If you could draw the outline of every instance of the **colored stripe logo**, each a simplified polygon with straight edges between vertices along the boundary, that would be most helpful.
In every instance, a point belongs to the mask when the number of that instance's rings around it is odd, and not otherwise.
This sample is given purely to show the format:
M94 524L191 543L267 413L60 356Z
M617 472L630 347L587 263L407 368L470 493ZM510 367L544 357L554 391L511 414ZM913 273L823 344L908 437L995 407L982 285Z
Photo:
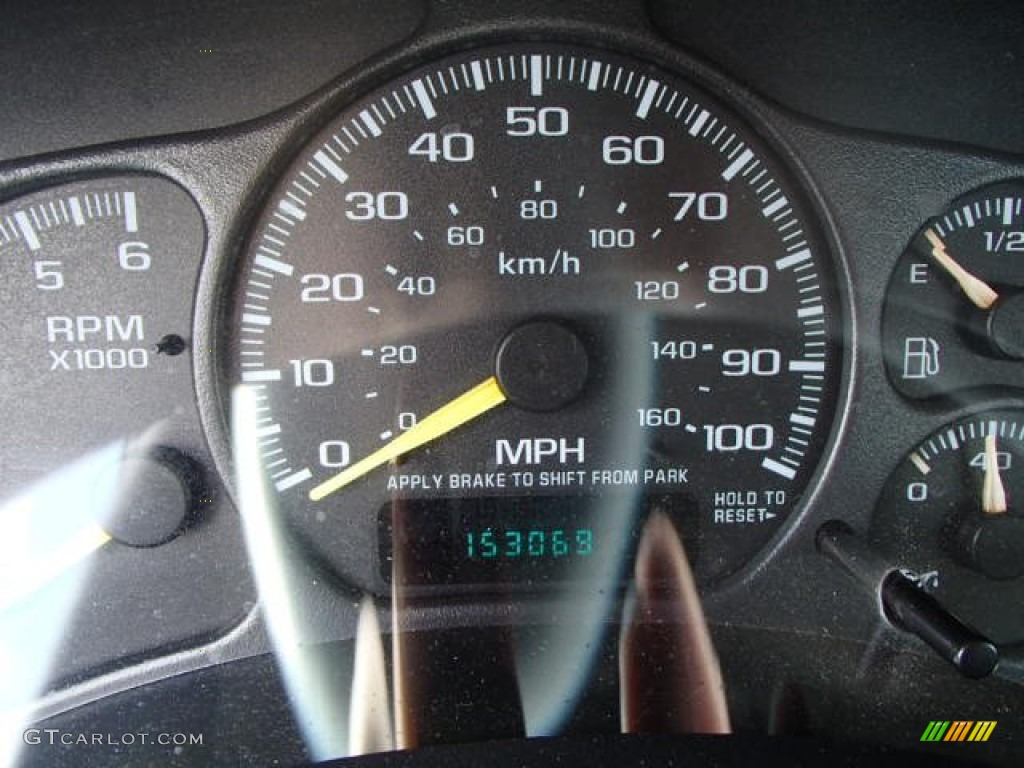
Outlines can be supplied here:
M997 721L930 721L919 741L926 742L961 742L965 741L980 742L988 741L997 724Z

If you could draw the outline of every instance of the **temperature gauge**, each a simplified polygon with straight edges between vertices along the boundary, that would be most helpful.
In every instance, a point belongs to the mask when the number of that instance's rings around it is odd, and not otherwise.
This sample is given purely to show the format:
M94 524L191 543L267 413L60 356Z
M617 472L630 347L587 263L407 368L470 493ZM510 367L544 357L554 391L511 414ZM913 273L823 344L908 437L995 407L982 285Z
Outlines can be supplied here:
M948 395L961 390L985 387L1020 388L1024 382L1024 182L1007 182L979 189L962 198L931 220L919 231L899 261L889 284L882 326L883 347L890 380L903 395L917 399Z
M1018 608L1024 601L1024 479L1024 411L1003 410L983 413L941 428L912 450L887 482L870 532L873 548L908 568L908 574L964 620L1000 643L1024 641L1024 616Z

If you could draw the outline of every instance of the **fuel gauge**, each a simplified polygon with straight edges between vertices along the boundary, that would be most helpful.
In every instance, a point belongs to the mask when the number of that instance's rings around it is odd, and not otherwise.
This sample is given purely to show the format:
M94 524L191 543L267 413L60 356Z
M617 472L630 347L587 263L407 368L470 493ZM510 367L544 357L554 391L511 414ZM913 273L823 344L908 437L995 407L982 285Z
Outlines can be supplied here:
M1014 181L983 187L957 200L948 209L924 224L900 259L888 287L882 327L883 348L889 377L896 389L909 398L924 399L982 387L1017 388L1024 386L1024 182Z
M999 410L968 417L938 430L913 449L890 477L881 498L870 532L871 547L907 568L911 577L962 619L999 643L1024 641L1024 614L1018 608L1024 601L1024 410Z

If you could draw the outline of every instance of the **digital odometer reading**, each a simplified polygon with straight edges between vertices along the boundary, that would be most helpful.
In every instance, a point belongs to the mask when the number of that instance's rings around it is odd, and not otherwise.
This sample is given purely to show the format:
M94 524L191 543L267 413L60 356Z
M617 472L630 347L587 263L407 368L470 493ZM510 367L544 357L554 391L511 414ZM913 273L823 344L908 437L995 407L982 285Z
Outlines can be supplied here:
M594 533L592 528L574 528L570 529L539 527L514 527L496 528L488 527L483 529L469 529L464 531L463 537L465 545L464 554L467 560L492 560L530 558L558 559L564 557L579 557L592 555L594 546Z
M412 499L385 505L379 512L381 579L392 582L395 555L402 561L396 570L399 581L407 587L503 585L537 585L577 581L589 574L589 561L602 559L607 555L601 522L595 518L593 500L584 496L529 496L452 499Z
M557 496L507 496L466 498L406 499L383 505L378 514L380 577L386 582L396 581L406 588L441 587L475 588L485 586L534 589L548 585L589 584L617 558L616 549L633 552L644 518L625 516L633 522L624 532L615 523L623 508L660 509L682 523L681 527L691 533L685 541L686 554L693 560L699 559L703 540L693 508L681 495L660 495L628 501L625 496L610 502L587 495ZM611 569L613 579L628 579L632 559L628 556ZM617 535L623 538L627 546L621 547Z
M834 264L801 189L757 132L721 102L686 80L637 60L586 48L531 44L484 48L417 69L353 102L301 150L268 198L236 274L233 304L224 317L230 352L224 376L243 394L253 444L235 447L260 465L273 503L320 559L363 588L382 590L376 515L383 505L412 499L450 504L477 498L576 498L598 510L607 557L553 554L584 529L540 520L500 531L468 523L459 542L462 565L512 561L516 540L529 561L530 541L550 554L534 561L597 562L608 572L630 555L630 533L652 505L688 512L675 520L684 538L701 538L693 567L705 584L728 576L754 556L798 505L824 452L838 400L843 316Z

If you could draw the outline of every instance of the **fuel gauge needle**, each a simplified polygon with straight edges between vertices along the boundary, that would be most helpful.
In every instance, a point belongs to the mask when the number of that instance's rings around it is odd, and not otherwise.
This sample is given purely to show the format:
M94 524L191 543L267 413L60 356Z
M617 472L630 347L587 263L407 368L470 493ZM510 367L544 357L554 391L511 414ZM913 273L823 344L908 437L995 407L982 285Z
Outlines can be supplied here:
M931 246L931 254L935 259L955 280L968 298L979 308L985 310L989 309L998 298L998 293L985 282L970 273L965 269L949 254L943 241L933 230L929 229L924 234Z
M421 420L417 425L395 438L373 453L312 489L308 495L311 500L318 501L343 488L377 468L398 457L414 450L443 436L505 402L507 397L500 387L496 377L492 376L436 410Z
M982 494L982 511L987 515L1001 515L1006 513L1008 509L1005 488L999 472L999 462L995 434L988 434L985 439L985 467Z

